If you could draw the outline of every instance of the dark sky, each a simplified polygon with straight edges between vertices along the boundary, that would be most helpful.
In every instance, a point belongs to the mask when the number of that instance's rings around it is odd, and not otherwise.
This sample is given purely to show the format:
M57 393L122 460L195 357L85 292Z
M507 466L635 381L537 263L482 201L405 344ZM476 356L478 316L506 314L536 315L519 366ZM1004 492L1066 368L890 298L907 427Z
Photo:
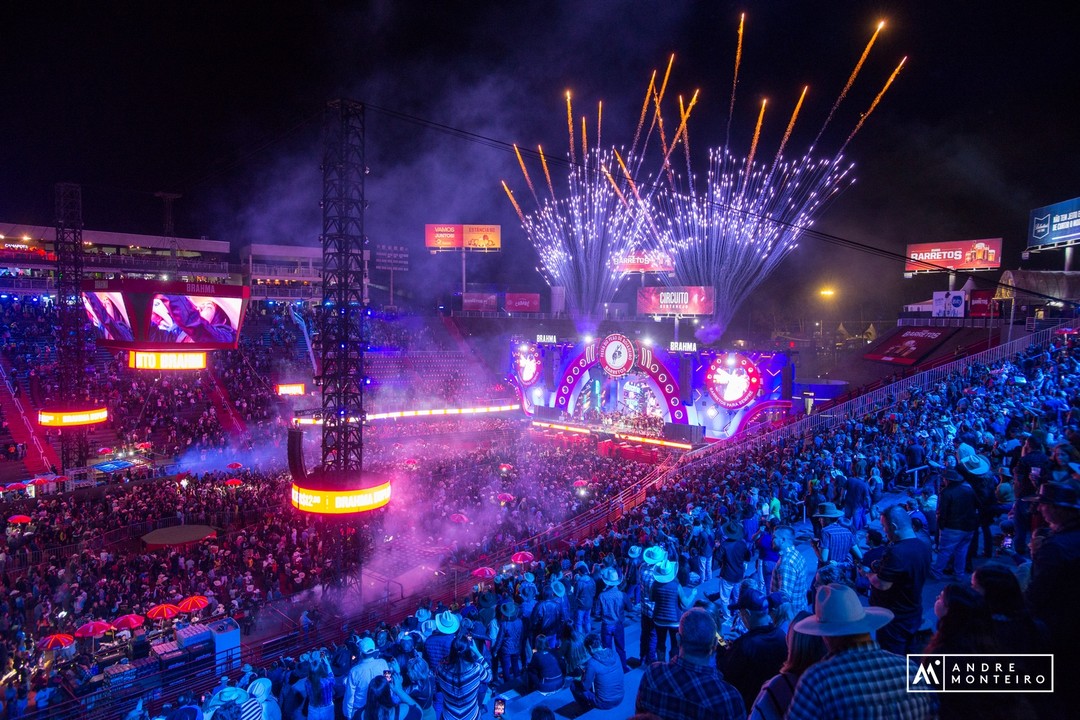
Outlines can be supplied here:
M1080 195L1080 133L1076 132L1080 90L1075 32L1057 6L832 0L828 2L414 2L387 0L361 3L108 3L6 3L0 13L0 89L7 105L0 121L0 223L52 224L52 183L82 182L87 228L155 233L161 230L160 189L184 193L175 206L178 233L244 242L316 243L320 228L319 113L327 98L346 96L367 104L368 228L373 242L410 246L415 270L403 282L433 294L461 282L457 259L423 252L423 225L430 222L501 223L505 253L470 259L469 280L525 289L538 287L536 259L498 182L505 178L522 198L525 188L512 153L401 119L401 113L497 140L566 153L565 90L573 89L576 111L595 119L595 101L604 100L605 140L628 144L650 72L676 53L671 91L702 96L690 123L691 146L703 170L706 148L721 141L727 118L739 12L748 13L731 145L745 155L761 96L772 102L759 152L774 152L791 106L804 83L812 87L790 147L802 151L820 126L880 18L888 23L819 146L833 150L843 141L902 56L908 64L846 152L859 179L822 214L816 229L900 253L907 242L1005 237L1005 266L1019 267L1029 209ZM757 305L806 300L823 282L836 284L843 312L875 315L944 287L943 276L904 280L899 264L807 238L754 300ZM1025 266L1061 268L1061 253L1043 253Z

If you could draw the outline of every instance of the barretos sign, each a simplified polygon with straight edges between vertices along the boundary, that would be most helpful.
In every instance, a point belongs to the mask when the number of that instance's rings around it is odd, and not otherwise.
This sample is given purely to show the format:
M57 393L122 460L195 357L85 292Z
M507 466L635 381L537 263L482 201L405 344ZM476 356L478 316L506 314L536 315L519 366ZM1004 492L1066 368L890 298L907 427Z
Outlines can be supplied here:
M498 312L498 293L462 293L462 311L485 312Z
M905 272L911 273L938 272L950 270L992 270L1001 268L1002 238L983 239L932 243L913 244L907 246Z
M628 273L669 273L674 272L674 264L670 257L663 253L657 252L638 251L619 256L615 260L615 268L617 272Z
M647 287L639 288L637 294L637 311L639 315L666 315L693 316L714 314L714 289L710 287L688 286L686 287Z
M914 365L943 343L949 337L957 331L953 328L911 328L893 335L881 341L863 357L867 359L901 365Z

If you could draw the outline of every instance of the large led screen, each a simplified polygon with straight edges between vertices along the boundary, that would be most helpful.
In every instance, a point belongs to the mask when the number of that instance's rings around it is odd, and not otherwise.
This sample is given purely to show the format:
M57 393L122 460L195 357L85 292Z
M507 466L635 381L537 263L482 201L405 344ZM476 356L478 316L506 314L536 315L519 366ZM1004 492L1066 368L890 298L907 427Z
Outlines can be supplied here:
M248 287L222 284L131 280L88 281L83 288L84 305L100 345L133 350L198 350L231 349L237 346L242 320L250 292Z

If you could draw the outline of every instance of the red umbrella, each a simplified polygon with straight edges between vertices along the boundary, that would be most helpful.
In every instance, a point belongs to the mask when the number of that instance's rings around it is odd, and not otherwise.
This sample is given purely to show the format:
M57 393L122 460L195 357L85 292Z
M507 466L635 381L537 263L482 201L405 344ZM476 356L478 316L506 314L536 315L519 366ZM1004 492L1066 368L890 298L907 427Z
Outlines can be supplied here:
M144 617L137 614L127 614L116 619L112 624L117 629L134 629L143 626L144 622Z
M39 486L47 484L51 482L56 482L56 480L42 477L32 479L29 483L30 485Z
M242 485L242 481L237 478L230 478L224 482L225 486L234 487Z
M511 464L507 463L503 463L498 466L499 474L506 475L512 472L514 468Z
M463 524L468 522L468 517L461 513L455 513L450 516L450 520L455 523Z
M485 566L474 569L471 574L475 577L483 579L490 579L495 577L496 573L495 569L490 567Z
M28 486L26 483L17 482L9 485L5 487L4 491L17 491L26 490Z
M182 612L189 613L195 612L208 606L209 602L207 597L200 595L194 595L181 600L177 605Z
M521 552L514 553L511 558L514 563L521 564L532 562L534 558L533 554L528 551L519 551Z
M141 450L146 450L151 449L153 443L149 442L141 442L135 444L135 448Z
M66 482L70 479L64 475L59 475L52 478L52 482L60 483L62 482Z
M513 502L515 498L512 494L503 492L497 495L497 499L501 502L507 503L509 502Z
M74 636L78 638L97 638L114 629L113 624L103 621L95 620L87 623L81 626L75 631Z
M231 462L233 463L229 463L226 467L230 469L234 469L234 470L242 468L243 466L241 463L237 462Z
M113 452L112 448L108 447L102 447L97 449L97 453L100 455L107 455Z
M573 486L578 488L587 486L588 485L588 481L581 479L574 481Z
M146 613L146 617L155 620L161 620L170 619L180 614L181 610L178 606L170 603L164 603L150 607Z
M17 514L9 517L7 522L14 524L27 524L33 521L28 515Z
M407 465L417 465L419 461L415 458L410 458L412 457L405 459L404 463Z
M67 647L74 643L74 637L69 634L52 634L42 638L38 643L38 648L42 650L54 650Z

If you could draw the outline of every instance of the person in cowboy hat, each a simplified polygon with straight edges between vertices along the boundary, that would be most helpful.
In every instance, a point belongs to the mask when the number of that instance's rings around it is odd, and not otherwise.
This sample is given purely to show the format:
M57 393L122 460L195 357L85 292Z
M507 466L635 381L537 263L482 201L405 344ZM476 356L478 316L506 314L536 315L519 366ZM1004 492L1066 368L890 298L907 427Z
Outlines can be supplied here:
M843 566L849 565L853 555L856 560L860 555L860 551L853 533L838 521L844 516L844 512L836 507L831 501L818 504L814 517L820 519L821 529L820 539L815 539L813 547L818 559L818 567L833 562Z
M654 603L653 622L657 634L656 649L657 660L665 661L669 639L671 648L671 656L674 657L678 652L677 632L680 613L678 603L678 592L680 585L677 579L678 563L674 560L666 560L656 567L654 581L651 591L651 599Z
M619 586L622 580L617 570L613 567L604 567L600 573L600 579L604 586L604 590L599 595L600 612L601 616L600 629L600 636L603 647L610 649L614 649L619 658L624 672L629 670L625 649L625 597Z
M1080 482L1071 478L1060 482L1043 483L1036 495L1025 498L1027 502L1035 504L1050 528L1050 534L1042 542L1035 553L1032 561L1031 578L1026 595L1032 614L1045 623L1055 652L1071 656L1080 644L1080 617L1070 602L1070 598L1075 598L1080 569Z
M971 572L972 558L978 555L980 533L983 540L983 557L990 558L993 554L993 542L991 529L996 515L996 511L990 462L984 455L972 454L961 459L956 469L967 479L975 494L977 502L977 526L970 543L965 571Z
M717 598L722 615L726 619L730 617L728 607L734 601L736 590L746 574L746 564L750 557L750 550L743 538L743 528L739 522L729 518L721 527L722 540L714 552L719 578L719 594Z
M947 484L940 494L938 505L939 552L931 573L934 578L939 580L944 579L950 563L952 564L952 573L958 575L966 570L968 559L968 554L972 538L978 526L978 499L974 490L961 473L950 469L943 474Z
M502 673L502 680L508 682L516 680L522 673L523 658L525 650L525 627L521 619L518 605L511 600L500 604L498 610L498 630L493 649L493 654L497 660L496 667Z
M625 590L628 597L629 606L632 608L639 605L641 601L641 592L639 580L640 571L643 564L642 557L642 548L638 545L632 545L627 552L627 560L624 566L624 576L626 581Z
M573 592L575 609L574 614L574 621L575 629L582 633L587 634L592 631L592 610L596 597L597 588L589 569L589 565L583 561L578 561L574 567L574 573Z
M817 591L814 614L793 624L796 632L823 637L830 654L805 671L797 686L786 716L790 720L809 720L862 716L877 708L888 708L890 717L917 718L937 718L938 701L933 693L908 692L908 677L915 675L917 668L904 657L884 651L873 638L872 633L891 622L892 612L882 608L862 606L856 593L849 587L838 583L821 586Z
M559 580L555 580L544 586L544 597L534 608L530 617L529 631L533 646L535 647L537 636L542 634L549 637L557 637L563 623L568 620L568 615L564 612L561 599L565 594L565 587Z
M448 609L434 616L434 632L427 639L424 649L425 660L429 663L429 666L434 667L440 663L448 656L451 644L461 626L461 619Z
M639 653L642 663L655 655L656 640L655 629L653 621L654 604L651 598L651 592L655 574L655 567L660 563L666 560L666 551L657 544L646 549L642 555L642 563L639 573L639 591L641 595L641 605Z

